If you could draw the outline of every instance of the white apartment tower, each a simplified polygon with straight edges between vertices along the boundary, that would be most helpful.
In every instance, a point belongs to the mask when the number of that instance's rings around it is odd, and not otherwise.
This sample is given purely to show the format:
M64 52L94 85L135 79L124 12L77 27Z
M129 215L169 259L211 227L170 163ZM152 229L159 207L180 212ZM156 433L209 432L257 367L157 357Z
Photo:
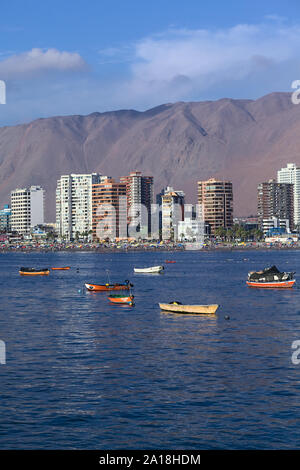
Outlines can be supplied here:
M185 193L182 191L176 191L171 187L167 187L161 197L162 227L162 240L171 240L176 241L178 238L178 226L179 222L184 220L184 207Z
M29 188L16 189L11 192L11 229L21 234L25 234L30 233L31 228L37 225L44 223L44 189L39 186L32 186Z
M293 163L288 163L286 168L283 168L277 172L277 183L291 183L295 186L293 188L294 206L294 225L299 227L300 223L300 167Z
M56 196L56 219L57 229L60 236L66 238L67 240L74 239L79 235L88 234L92 229L92 185L99 183L108 178L96 173L90 174L78 174L62 175L57 183Z

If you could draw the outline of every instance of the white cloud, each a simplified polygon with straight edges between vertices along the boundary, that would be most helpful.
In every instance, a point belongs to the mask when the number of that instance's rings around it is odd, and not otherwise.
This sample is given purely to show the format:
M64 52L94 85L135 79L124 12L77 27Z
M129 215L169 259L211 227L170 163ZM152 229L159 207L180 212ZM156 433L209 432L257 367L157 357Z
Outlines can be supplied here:
M155 84L156 89L160 82L164 88L167 82L172 83L177 76L184 76L191 80L188 86L195 86L199 89L205 90L214 84L226 80L235 80L244 79L251 74L277 66L291 60L299 61L300 39L300 27L282 27L272 24L251 25L243 24L228 29L218 30L170 30L163 34L141 40L136 46L136 61L132 65L133 80L142 83Z
M21 79L27 76L31 76L42 72L57 71L71 71L80 70L84 68L86 64L82 57L77 52L72 52L60 51L56 49L47 49L45 50L37 48L32 49L32 50L18 54L11 55L0 62L0 76L4 79Z

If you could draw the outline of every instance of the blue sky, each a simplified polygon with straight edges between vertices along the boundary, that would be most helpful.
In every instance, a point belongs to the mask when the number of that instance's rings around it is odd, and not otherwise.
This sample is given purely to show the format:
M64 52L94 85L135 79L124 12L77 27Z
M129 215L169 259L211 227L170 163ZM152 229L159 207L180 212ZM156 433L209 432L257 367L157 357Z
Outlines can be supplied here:
M218 1L210 2L198 0L123 1L117 0L62 0L58 1L12 0L1 5L0 46L0 80L5 80L7 91L7 105L0 105L0 125L9 125L53 115L80 114L126 108L143 110L166 102L213 99L225 97L240 98L256 98L272 91L291 91L291 82L300 78L300 6L298 1Z

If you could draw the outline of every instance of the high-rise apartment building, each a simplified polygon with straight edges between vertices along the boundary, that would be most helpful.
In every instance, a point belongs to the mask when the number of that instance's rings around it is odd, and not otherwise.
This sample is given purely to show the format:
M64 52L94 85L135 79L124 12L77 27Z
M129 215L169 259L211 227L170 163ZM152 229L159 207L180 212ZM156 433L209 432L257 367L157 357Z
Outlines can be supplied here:
M184 205L185 193L182 191L175 191L172 187L168 187L164 190L164 194L161 195L161 201L162 223L161 236L162 240L171 240L176 241L179 237L178 230L178 226L179 222L184 220Z
M277 183L288 183L293 184L294 212L294 226L300 226L300 167L293 163L288 163L286 168L283 168L277 172Z
M141 217L141 222L136 234L142 238L147 237L151 230L151 205L153 202L153 176L144 176L140 171L134 171L129 174L129 176L120 177L120 182L126 184L128 215L128 224L130 225L135 218ZM145 221L141 216L143 211L147 211L147 216ZM140 209L142 205L144 209Z
M7 204L5 204L3 208L3 209L0 210L0 231L3 232L9 232L11 229L11 209L9 205Z
M120 238L127 238L127 212L126 189L126 184L117 182L112 178L108 178L101 183L95 183L92 187L92 220L93 240L109 238L111 239Z
M198 204L202 205L203 215L204 221L210 225L211 234L215 234L216 229L220 227L229 228L233 226L233 194L232 183L228 181L222 181L212 178L206 181L198 181Z
M102 181L107 178L95 172L91 174L78 174L62 175L57 183L56 196L56 223L59 236L63 237L69 240L91 233L92 227L92 185Z
M11 229L20 233L21 234L26 234L30 233L31 228L39 224L44 224L44 189L39 186L31 186L30 188L16 189L11 192Z
M258 186L258 220L261 228L263 227L264 221L269 220L275 217L280 220L289 220L289 226L292 230L294 222L294 207L293 184L289 183L279 183L274 180L269 180L269 182L260 183Z

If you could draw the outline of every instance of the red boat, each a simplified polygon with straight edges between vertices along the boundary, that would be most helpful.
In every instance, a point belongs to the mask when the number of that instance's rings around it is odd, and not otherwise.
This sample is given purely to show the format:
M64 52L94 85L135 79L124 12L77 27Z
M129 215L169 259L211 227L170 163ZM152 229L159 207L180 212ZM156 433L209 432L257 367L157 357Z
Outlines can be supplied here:
M174 263L176 263L176 261L172 260L166 260L165 262L169 264Z
M118 283L113 284L109 284L109 283L101 285L94 284L90 284L86 283L85 286L89 291L103 291L101 292L109 291L128 290L133 286L129 281L125 281L125 283L123 284L116 284Z
M295 279L292 280L284 281L264 282L246 281L248 287L265 288L292 288L296 281Z
M50 269L55 270L69 270L70 268L70 266L66 266L64 267L53 267Z
M263 288L292 288L296 281L294 278L294 272L280 272L276 266L272 266L263 270L255 272L255 271L248 273L248 279L246 282L248 287Z

